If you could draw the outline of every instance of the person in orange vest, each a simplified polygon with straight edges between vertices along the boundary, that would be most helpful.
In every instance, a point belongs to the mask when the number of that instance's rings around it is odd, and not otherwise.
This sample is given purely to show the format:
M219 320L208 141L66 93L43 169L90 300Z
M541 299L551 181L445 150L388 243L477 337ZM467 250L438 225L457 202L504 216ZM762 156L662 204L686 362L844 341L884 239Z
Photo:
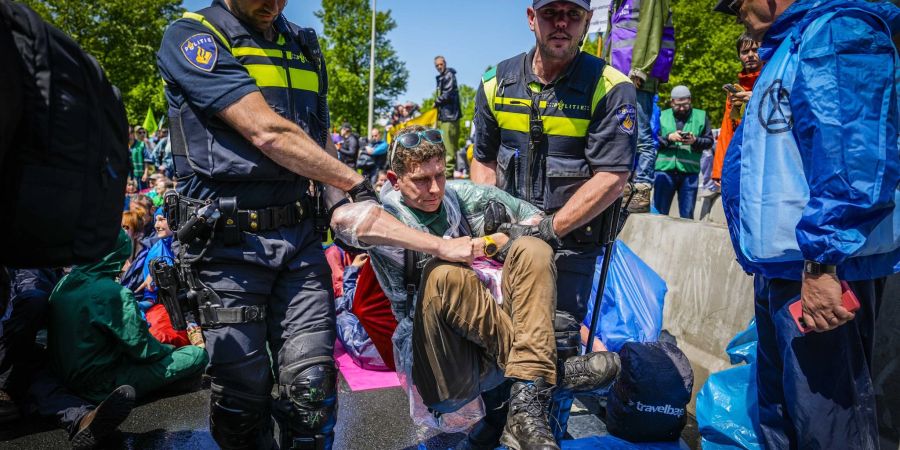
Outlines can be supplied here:
M720 194L721 185L722 169L726 153L735 131L740 123L743 115L744 107L749 101L752 95L753 87L759 75L763 65L757 52L760 43L745 33L738 38L736 46L743 70L737 74L738 84L731 84L739 91L735 93L728 92L722 123L715 148L712 170L710 178L714 184L714 194L706 197L701 205L700 220L704 219L710 212Z

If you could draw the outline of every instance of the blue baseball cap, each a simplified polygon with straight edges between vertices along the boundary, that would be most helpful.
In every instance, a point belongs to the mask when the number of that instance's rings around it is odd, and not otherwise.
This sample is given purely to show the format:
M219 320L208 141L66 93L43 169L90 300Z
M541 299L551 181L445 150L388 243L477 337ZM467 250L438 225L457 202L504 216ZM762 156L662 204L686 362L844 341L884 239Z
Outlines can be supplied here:
M582 8L587 11L591 11L590 0L533 0L533 9L537 10L551 3L558 1L565 1L576 5Z

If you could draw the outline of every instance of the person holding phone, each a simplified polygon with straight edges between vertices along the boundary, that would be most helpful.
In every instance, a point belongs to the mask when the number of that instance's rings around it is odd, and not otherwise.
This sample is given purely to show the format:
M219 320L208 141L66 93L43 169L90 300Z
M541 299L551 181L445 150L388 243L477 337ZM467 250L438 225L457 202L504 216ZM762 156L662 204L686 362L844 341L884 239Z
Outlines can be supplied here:
M693 108L690 90L686 86L678 85L671 92L671 108L662 111L660 116L659 153L657 157L653 199L655 208L662 214L668 215L674 196L678 193L679 213L681 218L693 219L698 186L701 157L703 151L712 147L713 139L709 118L704 110Z
M897 301L884 295L884 277L900 271L900 189L900 153L897 139L900 117L897 107L900 58L891 37L900 31L900 9L889 2L872 3L867 1L721 0L716 8L739 16L752 39L760 41L759 56L765 63L746 108L745 118L730 143L721 174L722 196L733 246L743 270L754 275L754 306L758 334L757 365L759 440L765 449L877 449L880 444L871 371L876 319L881 301Z

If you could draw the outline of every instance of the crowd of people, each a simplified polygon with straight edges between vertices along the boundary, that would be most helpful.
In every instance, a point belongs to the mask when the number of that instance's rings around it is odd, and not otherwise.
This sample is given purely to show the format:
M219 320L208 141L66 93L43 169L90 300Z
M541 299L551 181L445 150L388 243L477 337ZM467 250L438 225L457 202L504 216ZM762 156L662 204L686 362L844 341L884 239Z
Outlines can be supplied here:
M457 148L461 107L455 72L442 56L435 57L437 126L402 126L416 105L398 107L390 145L377 127L361 139L347 122L330 134L324 92L274 81L261 85L241 66L286 65L310 79L326 76L314 35L249 1L228 0L187 16L166 29L158 60L173 118L191 138L175 150L164 127L150 136L141 125L129 128L128 146L131 162L119 232L112 250L98 261L57 269L3 269L11 287L0 334L0 423L25 413L53 419L66 428L75 448L91 448L126 418L135 402L161 393L196 388L204 372L210 388L210 433L222 448L272 448L329 449L333 446L337 396L333 342L339 338L362 366L396 370L407 392L436 420L480 401L484 414L459 446L463 448L559 449L574 393L609 387L625 368L619 355L587 339L586 321L596 262L615 239L618 211L612 207L627 189L634 211L656 210L667 215L677 194L680 216L693 219L696 197L703 188L705 216L720 190L739 262L755 279L759 345L760 439L769 448L871 448L877 438L869 366L874 322L885 276L900 270L900 243L883 224L899 216L892 203L899 174L895 139L869 149L874 134L896 135L897 120L896 102L894 71L882 69L898 60L886 26L900 25L899 9L883 4L773 0L780 8L766 15L756 0L721 1L716 10L741 14L749 32L735 43L743 71L727 87L726 114L716 140L708 114L693 105L689 86L673 87L669 108L654 112L659 85L668 81L675 50L671 10L666 1L613 0L604 59L578 51L592 14L588 0L534 0L526 15L538 45L485 73L476 94L472 156ZM183 290L204 299L196 315L177 316L162 303L156 261L179 266ZM833 62L808 61L795 52L815 43L815 52L857 62L862 48L872 60L849 73ZM776 99L773 111L797 116L792 121L760 123L756 82ZM851 40L827 41L799 26L855 31ZM824 85L863 98L838 105L815 94ZM787 304L800 301L803 307L797 323L821 334L808 336L792 323ZM847 118L858 112L859 130L835 125L835 107ZM850 312L842 305L842 291L855 291L862 308ZM684 427L686 402L650 413L675 414ZM766 159L766 149L795 151L797 158ZM797 80L793 98L782 98L781 82ZM305 56L274 61L270 47ZM38 329L48 329L46 349L34 349ZM874 174L856 173L872 159L881 162ZM357 320L362 330L340 331L346 320ZM776 186L756 181L789 172ZM796 187L796 173L806 173L810 187ZM833 153L824 162L814 157L821 147ZM779 71L761 74L763 59ZM184 318L186 330L176 330L172 322ZM761 217L779 220L770 231ZM809 423L824 413L823 425Z

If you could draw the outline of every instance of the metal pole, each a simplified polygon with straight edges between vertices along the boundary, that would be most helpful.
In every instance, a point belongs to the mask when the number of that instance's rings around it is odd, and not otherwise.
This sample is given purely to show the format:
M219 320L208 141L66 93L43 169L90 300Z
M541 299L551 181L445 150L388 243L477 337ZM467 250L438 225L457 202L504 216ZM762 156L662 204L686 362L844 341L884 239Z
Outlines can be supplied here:
M595 330L599 319L600 307L605 290L609 268L616 239L618 232L618 225L620 213L622 206L622 199L620 198L608 207L613 209L613 213L610 221L611 223L607 230L610 235L607 236L601 269L600 277L596 296L594 301L588 338L585 348L585 354L592 352L595 334Z
M376 28L376 13L377 9L376 4L377 0L372 0L372 21L370 59L369 101L368 108L368 136L371 136L371 132L373 127L374 111L374 90L375 68L375 50Z

